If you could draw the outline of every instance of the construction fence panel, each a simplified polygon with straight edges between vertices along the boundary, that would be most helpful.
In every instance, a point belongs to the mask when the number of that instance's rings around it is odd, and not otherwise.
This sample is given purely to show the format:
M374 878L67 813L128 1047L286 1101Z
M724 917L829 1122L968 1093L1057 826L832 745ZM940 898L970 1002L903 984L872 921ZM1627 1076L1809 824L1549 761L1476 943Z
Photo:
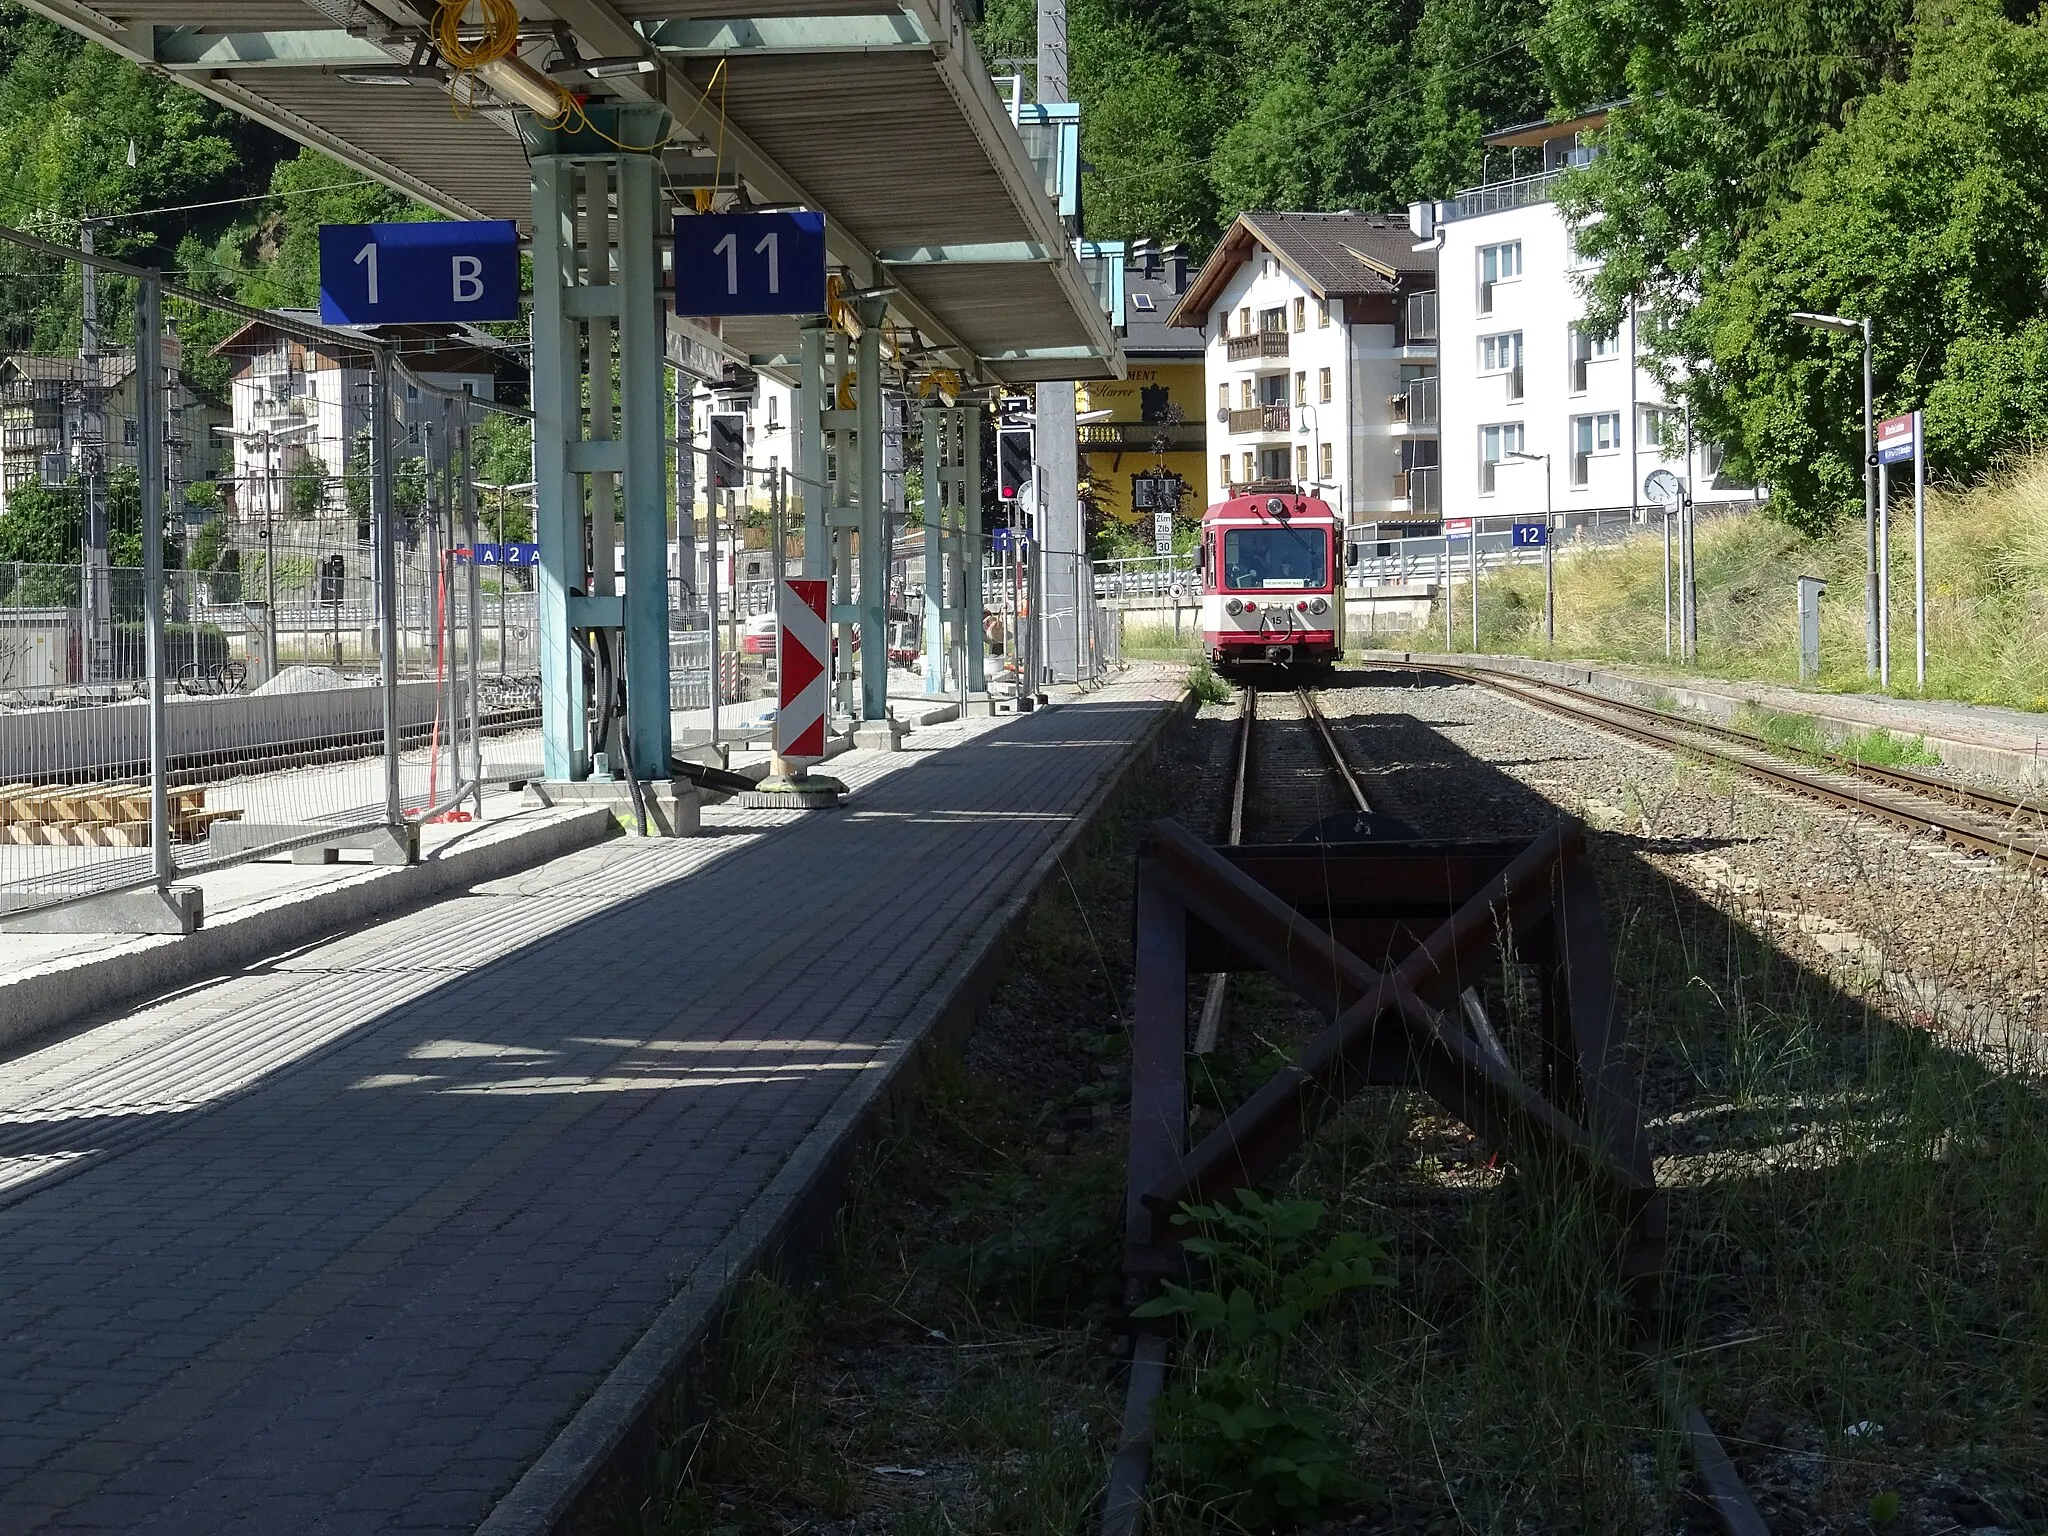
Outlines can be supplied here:
M319 327L301 312L265 313L163 284L151 274L0 229L0 302L37 322L0 367L0 913L44 906L304 847L405 846L409 821L476 814L482 780L537 757L538 675L531 566L504 551L530 545L531 512L492 484L490 455L531 443L522 415L487 400L489 374L455 377L456 361L400 356L362 334ZM147 665L152 626L160 630L161 664L153 681ZM144 549L144 517L160 519L155 550Z

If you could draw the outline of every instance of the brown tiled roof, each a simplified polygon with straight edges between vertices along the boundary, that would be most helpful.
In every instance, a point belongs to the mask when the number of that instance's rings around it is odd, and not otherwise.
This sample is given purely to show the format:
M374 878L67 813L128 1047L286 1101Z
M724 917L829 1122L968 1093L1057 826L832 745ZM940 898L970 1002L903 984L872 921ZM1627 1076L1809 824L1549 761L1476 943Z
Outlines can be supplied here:
M16 353L0 358L0 366L17 378L34 381L82 382L84 375L83 360L75 355L59 355ZM99 354L100 381L103 388L118 387L134 370L133 352L109 351Z
M1177 326L1202 326L1220 290L1257 248L1269 251L1318 298L1330 300L1398 292L1404 277L1426 277L1434 273L1433 252L1417 251L1405 211L1396 213L1364 212L1257 212L1240 214L1192 283L1168 322Z

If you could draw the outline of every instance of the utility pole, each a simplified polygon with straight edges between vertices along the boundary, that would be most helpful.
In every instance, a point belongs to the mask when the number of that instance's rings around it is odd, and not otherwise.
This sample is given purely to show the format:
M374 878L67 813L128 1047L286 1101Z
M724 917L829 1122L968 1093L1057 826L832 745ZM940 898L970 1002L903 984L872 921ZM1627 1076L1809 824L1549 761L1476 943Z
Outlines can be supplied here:
M1036 386L1034 442L1037 534L1042 557L1044 615L1033 614L1046 638L1041 660L1060 680L1082 681L1087 674L1084 633L1093 584L1089 574L1084 523L1078 496L1078 451L1074 384L1057 380ZM1069 100L1067 18L1065 0L1037 0L1037 100L1042 104ZM1071 656L1072 679L1061 677Z
M83 502L82 593L88 682L103 682L111 679L109 539L104 492L106 434L97 296L97 267L89 260L82 264L82 318L80 347L81 405L78 434L78 471ZM80 218L80 248L89 258L94 252L93 220Z

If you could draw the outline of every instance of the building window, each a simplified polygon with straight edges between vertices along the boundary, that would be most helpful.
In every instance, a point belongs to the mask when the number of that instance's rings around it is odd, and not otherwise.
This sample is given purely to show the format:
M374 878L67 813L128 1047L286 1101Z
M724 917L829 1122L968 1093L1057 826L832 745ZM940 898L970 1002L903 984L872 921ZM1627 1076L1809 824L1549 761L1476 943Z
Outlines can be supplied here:
M1260 329L1262 333L1272 333L1283 332L1287 326L1284 307L1272 307L1262 311L1260 318Z
M1276 261L1270 256L1263 259L1262 264L1262 275L1269 279L1275 275L1276 269Z
M1680 458L1684 452L1684 429L1681 413L1674 408L1662 405L1641 406L1641 436L1644 441L1659 449L1665 458Z
M1327 328L1330 323L1330 311L1328 301L1324 299L1317 299L1318 328Z
M1255 467L1254 454L1250 451L1244 451L1241 456L1243 483L1251 483L1255 478Z
M1218 383L1217 388L1218 410L1227 412L1229 408L1229 387L1227 381Z
M1478 314L1492 315L1494 307L1494 291L1497 284L1517 280L1522 275L1522 247L1520 241L1511 241L1479 248L1479 291Z
M1218 478L1219 488L1228 486L1230 482L1230 462L1228 454L1219 455L1218 464Z
M1333 384L1332 379L1332 370L1328 367L1324 367L1319 370L1319 402L1324 403L1330 403L1332 399Z
M1288 477L1288 454L1285 447L1260 450L1260 478L1271 481L1285 481Z
M1589 383L1589 361L1619 355L1618 333L1594 334L1575 324L1568 330L1569 389L1571 393L1585 393Z
M1306 482L1309 477L1309 448L1305 445L1297 445L1296 452L1296 477L1298 481Z
M123 417L123 442L125 446L134 447L137 442L137 426L135 417Z
M1585 487L1590 481L1590 458L1595 455L1617 452L1621 445L1620 415L1617 411L1572 417L1571 422L1571 444L1570 483L1576 487Z
M1520 422L1487 425L1480 428L1479 494L1492 496L1496 488L1496 473L1498 465L1523 448L1523 427Z
M1324 482L1332 481L1334 474L1334 461L1333 444L1325 442L1320 445L1320 477Z
M1254 384L1252 379L1247 378L1241 381L1241 407L1248 410L1254 406Z
M1307 374L1305 370L1296 372L1295 379L1295 400L1297 404L1305 405L1309 403L1307 383Z
M1302 297L1296 297L1293 301L1293 329L1297 332L1303 332L1306 328L1306 300Z
M1724 457L1723 450L1719 444L1707 443L1700 449L1700 475L1710 483L1718 482L1722 472Z
M1511 402L1522 400L1524 392L1523 332L1517 331L1479 337L1480 371L1484 375L1500 374L1506 377L1506 399Z
M1252 312L1248 306L1240 308L1239 312L1240 328L1240 334L1249 336L1252 332Z

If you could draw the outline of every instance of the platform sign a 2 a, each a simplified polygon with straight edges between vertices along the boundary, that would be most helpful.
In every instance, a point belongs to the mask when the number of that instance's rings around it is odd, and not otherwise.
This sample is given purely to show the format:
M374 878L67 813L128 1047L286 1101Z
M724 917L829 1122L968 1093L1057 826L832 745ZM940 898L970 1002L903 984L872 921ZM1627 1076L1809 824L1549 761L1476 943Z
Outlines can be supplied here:
M442 221L320 226L320 317L325 324L375 324L502 321L520 318L520 271L516 227L509 221Z
M811 211L683 215L674 219L674 258L676 313L699 317L822 313L825 308L825 235L823 214Z

